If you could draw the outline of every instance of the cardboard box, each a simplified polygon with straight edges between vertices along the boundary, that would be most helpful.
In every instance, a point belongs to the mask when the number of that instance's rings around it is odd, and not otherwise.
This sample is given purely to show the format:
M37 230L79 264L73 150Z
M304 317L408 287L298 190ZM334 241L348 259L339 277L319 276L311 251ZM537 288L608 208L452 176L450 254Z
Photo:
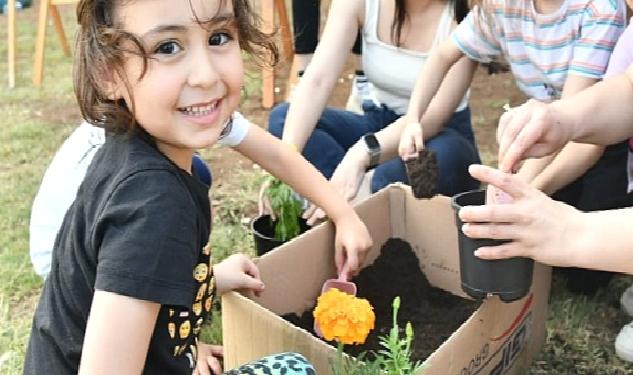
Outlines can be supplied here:
M334 226L326 222L262 257L258 264L267 291L259 298L251 300L237 293L228 293L222 299L224 352L225 367L229 369L266 355L288 351L300 352L314 364L318 374L330 374L329 359L336 353L334 348L315 338L312 334L285 321L279 316L288 313L300 314L314 305L324 280L335 276L333 254ZM495 297L488 298L459 329L426 360L425 375L519 374L527 367L542 346L545 338L545 318L550 285L551 268L535 263L532 289L525 298L507 305ZM375 240L369 255L366 264L371 264L378 255L383 244L390 238L401 238L409 242L420 260L420 267L432 285L466 298L460 286L457 240L454 214L448 197L439 197L429 200L415 200L408 187L403 185L391 185L355 207Z

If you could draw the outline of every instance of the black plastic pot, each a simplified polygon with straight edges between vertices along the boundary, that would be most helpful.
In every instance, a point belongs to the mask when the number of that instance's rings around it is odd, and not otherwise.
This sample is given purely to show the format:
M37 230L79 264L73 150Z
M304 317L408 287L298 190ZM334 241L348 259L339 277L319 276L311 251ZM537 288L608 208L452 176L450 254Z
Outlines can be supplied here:
M488 294L498 295L503 302L511 302L524 297L528 292L532 283L533 265L534 261L532 259L520 257L496 260L486 260L478 258L473 254L478 247L499 245L505 242L504 240L483 239L472 239L466 236L461 230L462 222L457 214L461 207L471 205L485 205L485 190L474 190L455 195L452 200L452 206L456 211L459 248L461 281L462 289L470 296L476 299L482 299Z
M253 233L255 244L256 253L259 256L263 255L274 248L279 246L285 242L283 242L274 238L274 224L271 219L270 215L261 215L251 221L251 229ZM300 229L300 233L307 231L310 227L303 218L299 218Z

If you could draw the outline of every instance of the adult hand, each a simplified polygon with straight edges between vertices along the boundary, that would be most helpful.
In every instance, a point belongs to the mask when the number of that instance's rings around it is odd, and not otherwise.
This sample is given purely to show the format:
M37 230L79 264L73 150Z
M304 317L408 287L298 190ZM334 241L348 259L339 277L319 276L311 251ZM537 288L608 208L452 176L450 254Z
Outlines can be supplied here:
M264 289L264 285L260 278L259 270L256 266L248 257L243 254L234 254L218 264L214 266L214 271L216 282L216 286L218 294L222 294L228 291L237 290L253 291L257 297Z
M198 341L197 348L197 363L192 375L221 375L223 371L219 358L223 358L223 346L211 345Z
M364 261L368 251L373 246L373 241L366 227L353 210L351 214L339 219L335 222L336 229L335 248L335 262L338 274L341 272L345 263L347 263L349 273L348 277L355 275L359 270Z
M481 247L474 254L483 259L500 259L520 256L532 258L537 261L547 264L561 266L570 266L574 250L575 228L580 228L581 213L571 206L553 200L537 189L522 181L519 177L482 165L471 165L469 171L473 177L485 183L491 184L512 196L512 201L508 203L463 207L459 212L459 216L465 223L462 228L463 232L471 238L507 239L512 241L493 247Z
M563 126L557 118L556 103L544 103L531 99L522 105L508 110L500 117L497 133L497 139L499 143L499 168L505 172L511 172L517 170L520 162L525 158L546 156L560 149L568 142L572 140L573 130L569 127Z
M406 125L401 135L398 150L400 157L405 161L409 159L417 157L418 153L424 148L424 143L422 127L418 122L408 122Z
M345 156L335 170L329 182L339 194L340 193L345 200L350 201L356 197L367 167L369 163L367 151L357 144L348 150ZM318 221L325 218L325 213L318 207L312 205L304 212L303 216L309 225L313 225Z

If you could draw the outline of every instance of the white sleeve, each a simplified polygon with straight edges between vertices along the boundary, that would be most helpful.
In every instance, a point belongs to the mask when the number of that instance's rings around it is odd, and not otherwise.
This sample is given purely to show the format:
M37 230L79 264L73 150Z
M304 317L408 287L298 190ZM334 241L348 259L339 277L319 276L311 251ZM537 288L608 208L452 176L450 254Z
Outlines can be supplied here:
M46 277L50 270L52 252L56 236L68 209L75 199L77 191L96 152L105 143L105 135L104 130L84 122L67 138L58 150L46 171L32 206L29 231L30 243L30 254L34 269L39 276Z
M231 127L228 131L228 133L218 140L218 143L223 145L230 146L236 146L240 144L244 139L248 133L249 129L251 125L250 121L240 114L238 111L234 112Z

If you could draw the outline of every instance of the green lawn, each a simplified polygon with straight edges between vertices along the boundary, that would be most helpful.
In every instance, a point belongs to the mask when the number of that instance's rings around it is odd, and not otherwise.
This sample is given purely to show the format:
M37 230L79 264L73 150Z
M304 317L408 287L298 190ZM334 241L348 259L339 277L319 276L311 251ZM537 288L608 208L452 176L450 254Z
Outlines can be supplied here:
M79 122L80 118L74 99L71 76L72 60L62 55L51 27L47 44L46 70L43 88L32 87L30 79L35 31L36 12L33 8L18 13L18 66L17 89L6 89L6 17L0 17L0 85L5 85L0 92L0 330L0 374L18 374L22 372L22 364L32 316L42 282L32 271L28 254L28 227L30 206L44 171L58 146ZM619 294L631 282L630 278L620 277L612 283L609 289L590 299L568 294L558 278L554 280L549 318L547 323L548 335L546 346L530 370L530 374L623 374L633 372L633 366L626 366L614 356L613 341L620 327L626 320L619 311L618 300ZM213 188L215 214L212 240L215 258L221 259L235 250L252 251L252 241L245 224L245 216L254 210L257 190L256 181L262 172L251 168L244 168L230 174L230 178ZM212 325L204 331L204 337L217 342L220 338L217 316ZM213 148L202 152L203 157L212 164L218 157L219 149ZM66 7L63 11L66 25L71 29L73 12ZM254 77L246 83L249 88L256 88L259 82Z

